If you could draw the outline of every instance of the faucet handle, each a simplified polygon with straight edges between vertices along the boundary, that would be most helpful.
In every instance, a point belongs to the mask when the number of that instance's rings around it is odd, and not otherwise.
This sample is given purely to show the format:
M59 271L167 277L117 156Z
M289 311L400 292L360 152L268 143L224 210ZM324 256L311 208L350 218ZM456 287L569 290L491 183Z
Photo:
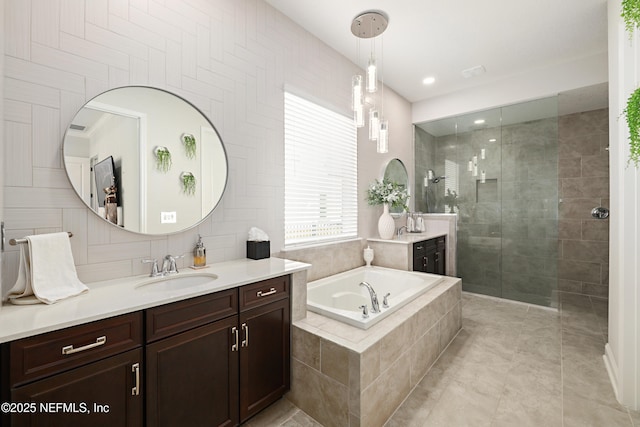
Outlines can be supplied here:
M364 305L359 306L360 309L362 309L362 317L364 318L368 318L369 316L368 312L368 308L366 304Z
M157 259L144 259L140 261L142 262L140 263L153 263L152 268L152 270L150 274L150 277L156 277L162 274L159 271Z
M388 299L388 297L392 294L388 293L383 297L383 307L385 308L389 308Z

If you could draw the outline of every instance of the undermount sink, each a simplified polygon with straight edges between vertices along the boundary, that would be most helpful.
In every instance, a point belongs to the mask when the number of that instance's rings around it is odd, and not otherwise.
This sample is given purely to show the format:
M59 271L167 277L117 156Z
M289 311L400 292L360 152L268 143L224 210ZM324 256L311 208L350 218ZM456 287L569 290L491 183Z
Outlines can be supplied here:
M166 291L175 290L204 285L217 279L217 275L210 273L198 273L200 274L178 275L174 275L150 278L138 286L137 289L148 291Z

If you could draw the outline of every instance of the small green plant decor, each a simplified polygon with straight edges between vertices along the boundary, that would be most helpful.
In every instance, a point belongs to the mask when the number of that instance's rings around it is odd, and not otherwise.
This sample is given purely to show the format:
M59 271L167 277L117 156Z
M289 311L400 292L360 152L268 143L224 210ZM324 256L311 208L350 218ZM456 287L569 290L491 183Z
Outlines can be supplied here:
M622 111L626 118L629 134L629 140L630 148L629 163L633 162L635 167L638 168L640 161L640 88L638 88L628 97L626 108ZM622 0L622 10L621 15L625 24L625 28L631 38L636 28L640 27L640 0Z
M195 158L196 154L196 140L194 135L186 133L182 135L182 141L185 147L185 150L187 158L191 159Z
M155 148L154 152L156 159L156 166L158 170L165 173L169 171L172 165L172 161L171 154L167 147L159 146Z
M188 195L193 196L196 190L196 179L191 172L184 172L181 174L182 188L183 192Z

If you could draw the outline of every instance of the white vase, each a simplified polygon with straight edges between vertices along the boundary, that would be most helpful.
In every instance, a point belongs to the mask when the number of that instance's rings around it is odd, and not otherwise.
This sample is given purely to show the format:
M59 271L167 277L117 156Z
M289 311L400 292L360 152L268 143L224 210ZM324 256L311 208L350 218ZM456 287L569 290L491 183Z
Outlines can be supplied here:
M393 218L389 212L389 205L385 203L383 206L383 212L379 219L378 224L378 231L381 239L389 240L392 239L395 231L395 222Z

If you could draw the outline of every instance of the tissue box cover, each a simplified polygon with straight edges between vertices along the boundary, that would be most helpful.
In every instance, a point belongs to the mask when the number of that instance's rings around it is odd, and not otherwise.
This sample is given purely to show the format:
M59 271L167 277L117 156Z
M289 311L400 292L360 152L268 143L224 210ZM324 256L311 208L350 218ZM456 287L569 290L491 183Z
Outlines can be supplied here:
M258 260L259 259L270 258L270 241L247 241L247 258Z

